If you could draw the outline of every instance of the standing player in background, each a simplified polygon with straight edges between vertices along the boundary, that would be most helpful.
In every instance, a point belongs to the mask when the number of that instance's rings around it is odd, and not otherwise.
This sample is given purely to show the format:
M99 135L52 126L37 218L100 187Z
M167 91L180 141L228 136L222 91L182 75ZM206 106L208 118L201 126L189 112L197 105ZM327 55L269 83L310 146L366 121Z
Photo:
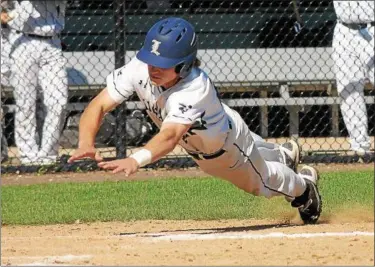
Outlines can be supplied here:
M67 74L65 68L66 59L62 55L61 41L59 35L64 28L65 18L66 1L52 0L54 1L19 1L18 16L8 23L11 31L13 47L11 55L12 63L11 83L14 88L14 95L16 103L15 124L15 140L23 164L50 164L56 161L58 154L58 144L60 136L62 120L68 96L67 83ZM43 103L46 113L41 136L38 136L37 130L36 113L37 85L41 86Z
M220 101L215 88L209 77L198 67L197 52L197 38L193 26L185 20L178 18L167 18L156 23L148 32L144 45L134 58L123 67L116 70L107 77L107 86L89 105L81 117L79 136L79 146L70 159L69 162L85 157L89 157L102 162L102 159L94 147L94 140L104 115L136 92L140 99L145 104L148 114L160 130L141 150L124 159L99 163L100 167L115 172L125 172L126 176L133 174L141 167L158 160L173 150L177 144L181 145L193 158L202 170L211 175L227 180L248 193L269 198L275 196L285 196L293 206L298 208L304 223L315 223L321 214L321 200L317 187L318 175L314 168L306 166L297 174L285 164L275 161L265 161L266 156L262 157L255 144L252 134L239 114ZM293 148L290 142L290 153L295 165L298 151ZM275 144L263 144L271 150L271 154L277 154Z
M336 75L338 93L342 100L341 107L342 115L351 140L351 149L361 155L370 150L370 140L368 132L368 119L364 94L364 86L366 78L374 85L375 81L374 74L374 46L375 6L374 1L334 1L334 6L338 21L335 27L333 39L333 52L334 68Z

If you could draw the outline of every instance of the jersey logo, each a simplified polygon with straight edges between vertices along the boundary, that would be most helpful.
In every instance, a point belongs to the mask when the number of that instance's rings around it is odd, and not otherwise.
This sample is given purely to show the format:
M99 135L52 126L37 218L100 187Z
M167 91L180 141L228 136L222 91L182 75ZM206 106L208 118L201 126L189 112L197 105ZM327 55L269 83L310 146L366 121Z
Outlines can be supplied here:
M201 115L199 119L198 118L184 135L183 134L182 140L186 143L188 143L188 138L195 135L197 134L192 131L197 130L207 130L207 126L206 128L207 123L203 118L205 115L205 110Z
M151 53L153 53L158 56L161 54L158 52L159 47L161 43L161 42L158 41L154 39L153 38L152 43L153 43Z
M205 115L205 111L201 114L200 118L197 119L190 128L189 130L205 130L207 129L206 124L207 126L207 122L203 119Z
M183 114L188 111L188 110L192 108L192 106L190 105L187 106L181 103L178 104L180 105L179 109L181 112Z

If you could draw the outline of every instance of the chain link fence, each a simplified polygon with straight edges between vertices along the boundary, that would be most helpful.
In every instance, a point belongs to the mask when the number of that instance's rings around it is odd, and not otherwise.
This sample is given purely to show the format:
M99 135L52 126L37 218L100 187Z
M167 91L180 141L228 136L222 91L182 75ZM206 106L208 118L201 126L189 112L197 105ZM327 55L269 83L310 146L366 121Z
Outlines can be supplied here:
M1 80L2 112L2 172L50 170L65 170L81 168L95 168L96 164L85 162L67 165L66 160L78 144L78 125L80 116L88 102L105 86L107 75L130 60L141 46L148 29L157 21L168 16L177 16L185 18L195 26L199 41L198 57L202 62L201 68L213 79L223 101L240 113L252 131L272 142L281 143L290 138L296 139L302 147L304 162L344 162L371 161L371 154L354 153L350 143L362 144L364 151L374 150L375 119L374 88L373 83L374 61L373 25L367 24L372 40L367 40L370 54L358 56L358 61L352 62L357 68L348 66L349 60L341 57L347 44L339 44L350 38L340 34L333 1L269 1L265 0L229 1L190 1L184 0L168 1L72 0L68 1L19 1L16 6L8 5L10 1L2 1L3 11L12 16L7 23L2 20ZM95 143L103 156L109 158L124 157L146 142L157 132L157 128L146 115L143 105L135 94L130 100L106 116ZM153 165L173 168L194 166L193 162L181 148L177 147L168 157ZM336 80L335 69L352 72L351 87L344 84L346 76ZM47 21L26 18L29 11L31 7L47 17ZM338 90L338 83L346 88ZM356 38L355 42L364 44ZM58 26L50 27L51 23Z

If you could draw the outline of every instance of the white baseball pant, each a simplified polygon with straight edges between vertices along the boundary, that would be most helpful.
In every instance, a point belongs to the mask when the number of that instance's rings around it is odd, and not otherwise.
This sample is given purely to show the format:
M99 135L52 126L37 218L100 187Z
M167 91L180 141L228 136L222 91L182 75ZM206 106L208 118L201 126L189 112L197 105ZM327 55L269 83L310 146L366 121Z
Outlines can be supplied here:
M26 162L32 162L42 160L45 158L55 160L58 154L58 148L63 114L66 106L68 97L67 80L67 74L65 68L66 59L62 55L60 39L56 38L52 39L41 39L20 35L15 41L11 57L13 61L12 68L12 77L11 82L14 88L14 95L16 103L15 126L15 141L20 153L21 161ZM37 84L41 86L42 100L46 113L41 135L38 139L36 116Z
M5 86L9 86L10 84L9 78L11 69L10 68L10 58L9 58L12 46L9 39L9 29L5 28L2 28L1 31L1 81L1 85Z
M261 155L255 144L252 134L242 119L238 126L232 123L233 127L231 131L224 147L225 153L218 157L213 159L194 159L201 169L205 172L213 176L228 180L239 188L247 192L255 195L264 196L268 198L275 196L283 196L287 199L292 199L303 194L306 188L305 180L298 174L284 164L276 157L270 161L266 161ZM240 115L236 114L237 118L236 121L240 121Z
M357 150L361 148L365 150L370 150L370 139L368 133L368 119L364 95L364 86L366 78L374 85L375 81L374 76L374 27L367 28L372 36L371 42L364 39L358 30L350 29L339 22L335 26L333 41L333 52L332 57L334 61L334 69L337 81L337 87L339 95L342 99L341 110L344 121L350 136L352 149Z

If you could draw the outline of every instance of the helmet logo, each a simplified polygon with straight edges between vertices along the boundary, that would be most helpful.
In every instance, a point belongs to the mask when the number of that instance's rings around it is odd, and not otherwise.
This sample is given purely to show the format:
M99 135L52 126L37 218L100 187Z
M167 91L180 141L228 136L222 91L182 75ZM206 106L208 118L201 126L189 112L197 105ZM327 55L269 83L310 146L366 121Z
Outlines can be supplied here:
M153 38L152 43L153 43L151 53L153 53L158 56L161 54L158 52L159 47L161 43L161 42L158 41L154 39Z

